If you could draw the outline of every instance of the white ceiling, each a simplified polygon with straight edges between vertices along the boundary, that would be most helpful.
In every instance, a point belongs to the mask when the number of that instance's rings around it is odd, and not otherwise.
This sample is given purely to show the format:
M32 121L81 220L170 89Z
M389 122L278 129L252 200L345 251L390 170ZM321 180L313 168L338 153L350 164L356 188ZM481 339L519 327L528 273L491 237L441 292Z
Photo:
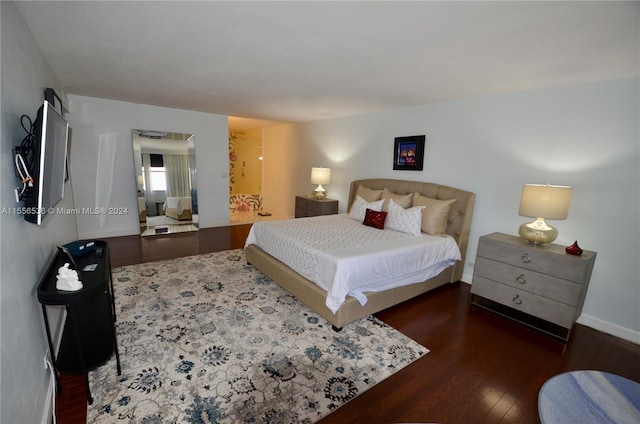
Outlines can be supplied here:
M139 1L133 2L61 1L16 3L67 93L272 121L296 122L348 116L379 110L480 95L639 76L640 61L640 2L285 2ZM267 126L268 122L248 120L245 127Z
M140 152L145 153L174 154L188 155L194 147L194 139L192 134L172 133L134 129L132 132L132 138L134 145L138 144L140 147Z

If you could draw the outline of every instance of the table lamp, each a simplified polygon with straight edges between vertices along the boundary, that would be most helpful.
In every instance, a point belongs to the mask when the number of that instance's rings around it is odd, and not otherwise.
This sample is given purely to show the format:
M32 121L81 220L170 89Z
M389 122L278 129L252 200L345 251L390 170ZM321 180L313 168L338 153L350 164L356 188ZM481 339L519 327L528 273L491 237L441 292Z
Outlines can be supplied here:
M326 189L321 185L325 184L325 185L330 183L331 172L330 168L317 167L313 167L311 171L311 184L317 184L318 186L314 189L313 193L313 197L319 200L326 199Z
M571 197L572 187L568 186L561 186L533 184L525 184L523 187L519 211L519 215L527 216L536 218L534 221L522 224L519 228L519 235L530 243L537 244L552 243L557 237L558 233L557 229L546 223L545 219L566 219L568 212Z

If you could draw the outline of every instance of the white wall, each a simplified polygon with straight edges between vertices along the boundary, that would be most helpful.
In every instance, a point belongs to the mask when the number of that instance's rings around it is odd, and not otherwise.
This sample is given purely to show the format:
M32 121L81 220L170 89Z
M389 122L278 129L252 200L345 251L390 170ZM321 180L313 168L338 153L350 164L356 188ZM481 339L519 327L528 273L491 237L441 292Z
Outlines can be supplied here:
M81 238L94 238L138 234L140 229L138 219L136 182L134 168L131 129L140 129L195 134L195 144L200 228L229 224L228 179L222 177L222 173L228 173L228 120L226 116L95 98L69 95L70 112L68 118L73 130L73 142L71 148L71 174L74 180L74 195L77 208L125 208L129 213L122 215L96 214L80 214L77 218L78 233Z
M48 350L41 308L36 296L36 289L50 259L56 252L55 246L76 240L77 236L74 216L68 215L51 215L46 217L43 225L39 226L26 222L21 215L12 214L12 208L20 205L15 202L14 189L20 184L14 172L12 148L20 143L26 134L19 120L24 113L35 121L37 111L44 99L44 88L51 87L62 95L60 84L13 2L2 1L0 5L1 25L1 93L1 147L0 198L3 212L0 217L0 294L0 388L0 422L30 424L43 422L52 405L49 395L53 382L43 364L44 353ZM54 338L58 338L62 315L60 308L52 308L49 318L54 331ZM65 184L65 196L57 206L64 208L73 208L71 182Z
M310 167L320 165L332 167L332 182L328 187L329 196L341 201L341 211L345 210L349 182L355 178L384 177L433 181L473 191L477 196L464 280L470 283L479 236L496 231L514 234L521 223L529 219L516 214L523 183L571 184L574 188L568 220L551 222L561 231L556 243L566 246L577 239L582 248L599 252L580 322L640 343L640 313L637 306L640 296L637 254L640 250L639 127L638 80L625 80L490 96L377 112L359 116L266 128L264 134L265 209L280 215L293 216L294 195L308 194L313 188L309 181ZM199 188L203 227L228 224L228 181L220 176L227 170L227 117L98 99L70 96L70 121L75 129L71 163L77 207L109 206L136 208L130 128L139 128L195 133ZM392 171L392 154L394 136L427 135L424 171ZM136 215L120 216L78 216L79 235L90 237L138 233Z
M371 177L381 177L438 182L475 192L477 196L465 269L465 281L470 282L479 236L493 232L517 234L518 225L531 219L517 215L522 184L547 182L574 186L568 220L550 222L560 230L556 244L568 245L577 240L583 249L597 251L598 255L580 322L607 332L640 343L640 289L638 255L640 251L640 134L639 81L635 79L594 84L570 86L460 100L372 113L360 116L265 129L265 202L270 211L293 215L294 195L308 194L313 187L309 182L311 166L325 165L332 168L332 182L327 188L329 197L340 200L340 210L345 210L350 180ZM392 171L392 156L394 137L426 134L424 171ZM284 155L279 162L274 155Z

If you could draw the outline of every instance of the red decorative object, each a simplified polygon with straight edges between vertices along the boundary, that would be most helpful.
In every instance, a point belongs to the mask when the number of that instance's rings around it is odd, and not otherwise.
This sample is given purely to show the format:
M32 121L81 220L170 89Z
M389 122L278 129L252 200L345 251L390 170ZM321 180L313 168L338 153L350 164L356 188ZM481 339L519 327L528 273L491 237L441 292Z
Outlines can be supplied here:
M369 226L379 229L384 229L384 223L388 212L380 212L367 208L365 218L362 224Z
M583 252L583 249L580 248L576 240L571 246L566 247L566 249L565 249L568 254L580 256Z

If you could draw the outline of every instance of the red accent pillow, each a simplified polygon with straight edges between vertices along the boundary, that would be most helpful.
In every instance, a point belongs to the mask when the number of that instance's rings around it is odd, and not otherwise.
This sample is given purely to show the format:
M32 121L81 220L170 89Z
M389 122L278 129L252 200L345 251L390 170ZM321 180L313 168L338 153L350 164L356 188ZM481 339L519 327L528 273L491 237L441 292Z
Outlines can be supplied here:
M365 214L365 218L362 224L369 226L379 229L384 229L384 225L386 217L388 212L380 212L367 208Z

